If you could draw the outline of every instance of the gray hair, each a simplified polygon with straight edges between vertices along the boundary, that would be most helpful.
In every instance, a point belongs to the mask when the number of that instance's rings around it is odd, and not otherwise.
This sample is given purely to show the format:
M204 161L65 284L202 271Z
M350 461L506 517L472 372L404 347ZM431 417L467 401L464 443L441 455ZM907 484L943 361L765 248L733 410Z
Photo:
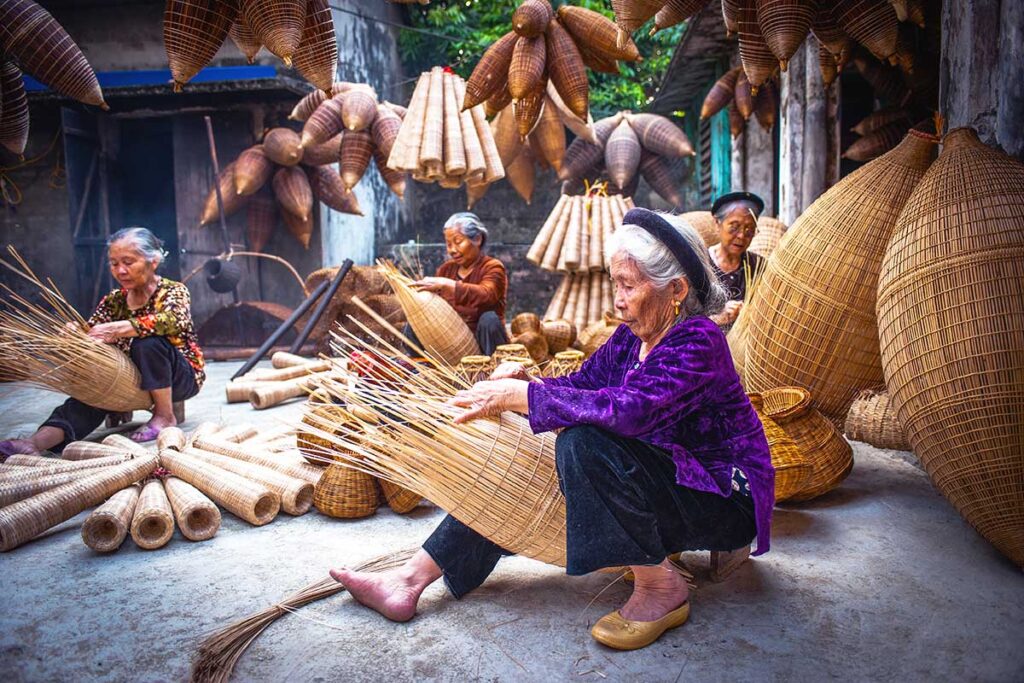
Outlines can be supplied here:
M117 242L127 241L148 261L156 261L157 266L163 263L168 254L163 248L163 241L158 238L146 227L133 226L119 230L110 236L107 242L107 248Z
M731 213L736 210L748 210L753 216L756 222L759 216L759 206L754 202L743 199L737 199L722 205L714 215L715 219L721 222Z
M605 245L605 258L610 262L613 256L620 254L633 261L644 276L659 289L667 288L674 280L682 278L691 284L682 266L666 245L641 227L627 224L618 226ZM698 315L710 316L721 312L728 299L727 292L720 284L711 264L710 256L706 246L699 234L683 217L666 214L659 214L681 234L698 257L705 270L710 286L706 301L702 304L695 288L690 286L680 315L685 318Z
M488 231L482 221L475 213L469 212L460 212L452 215L448 218L444 225L444 230L455 227L466 237L471 240L481 239L481 246L485 245L488 235Z

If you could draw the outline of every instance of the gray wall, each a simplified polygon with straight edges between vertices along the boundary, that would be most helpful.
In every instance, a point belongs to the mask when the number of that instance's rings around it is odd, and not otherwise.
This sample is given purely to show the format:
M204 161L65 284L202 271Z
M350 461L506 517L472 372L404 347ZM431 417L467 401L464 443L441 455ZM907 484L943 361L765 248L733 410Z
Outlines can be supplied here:
M1019 0L948 0L942 4L942 56L940 70L940 106L948 129L963 126L976 127L983 142L998 146L1017 159L1024 159L1024 3Z

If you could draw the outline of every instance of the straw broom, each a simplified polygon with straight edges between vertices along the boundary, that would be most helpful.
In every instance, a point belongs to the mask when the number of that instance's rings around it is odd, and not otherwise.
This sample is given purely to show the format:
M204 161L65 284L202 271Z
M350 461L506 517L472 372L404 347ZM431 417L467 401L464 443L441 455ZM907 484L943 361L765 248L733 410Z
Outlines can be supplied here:
M139 486L134 484L115 494L90 514L83 524L81 531L83 542L90 548L98 552L112 552L119 548L128 534L140 494Z
M87 323L70 305L52 282L43 283L11 246L7 248L17 264L0 259L0 264L32 285L43 300L44 305L38 305L21 296L5 284L0 284L5 294L0 312L0 381L23 381L43 389L66 394L92 406L118 412L149 408L153 404L149 394L139 388L140 374L124 352L111 345L98 343L86 334Z

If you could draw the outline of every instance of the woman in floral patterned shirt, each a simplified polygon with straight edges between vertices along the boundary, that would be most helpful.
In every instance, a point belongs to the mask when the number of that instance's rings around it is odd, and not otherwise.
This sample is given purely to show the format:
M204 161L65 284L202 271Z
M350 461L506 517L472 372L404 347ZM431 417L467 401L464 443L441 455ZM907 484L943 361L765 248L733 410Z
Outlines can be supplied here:
M121 286L105 296L89 319L89 335L99 343L113 344L129 355L140 371L141 388L150 392L153 400L152 418L130 436L137 442L152 441L163 428L177 424L172 404L190 398L198 392L205 378L203 354L194 331L190 310L190 295L184 284L163 278L156 273L165 256L161 241L146 228L131 227L116 232L108 242L109 267L112 275ZM0 456L62 449L68 442L82 439L99 426L109 412L70 398L55 410L31 438L0 441Z

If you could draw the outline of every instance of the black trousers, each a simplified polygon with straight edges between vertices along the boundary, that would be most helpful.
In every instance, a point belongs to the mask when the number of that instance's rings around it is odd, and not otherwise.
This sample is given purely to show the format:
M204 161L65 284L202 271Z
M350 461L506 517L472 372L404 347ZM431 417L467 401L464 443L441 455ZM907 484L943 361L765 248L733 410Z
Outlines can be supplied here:
M669 554L689 550L733 550L751 544L756 534L752 497L735 491L728 497L686 488L675 483L675 466L668 452L635 439L620 437L592 426L579 426L564 430L556 439L556 462L561 489L566 501L566 574L581 575L609 566L646 565L658 564ZM502 556L512 554L448 515L422 546L440 567L448 590L458 599L483 583Z
M138 367L141 377L140 388L148 391L170 387L172 391L172 401L183 401L198 393L193 369L178 349L162 335L133 339L130 351L132 362ZM52 426L63 430L66 439L53 451L60 452L69 442L83 439L103 422L110 411L88 405L74 398L70 398L54 410L42 426Z
M500 317L493 311L487 311L480 316L475 335L482 354L491 356L497 346L510 343L505 328ZM404 335L418 346L423 347L408 323L403 330Z

